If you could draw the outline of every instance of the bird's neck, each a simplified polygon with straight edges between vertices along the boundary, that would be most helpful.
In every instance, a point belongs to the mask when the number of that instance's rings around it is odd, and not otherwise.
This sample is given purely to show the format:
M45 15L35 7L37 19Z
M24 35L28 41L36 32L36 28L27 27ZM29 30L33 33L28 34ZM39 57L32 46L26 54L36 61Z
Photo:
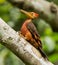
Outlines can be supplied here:
M32 19L28 19L23 23L26 25L30 22L32 22Z

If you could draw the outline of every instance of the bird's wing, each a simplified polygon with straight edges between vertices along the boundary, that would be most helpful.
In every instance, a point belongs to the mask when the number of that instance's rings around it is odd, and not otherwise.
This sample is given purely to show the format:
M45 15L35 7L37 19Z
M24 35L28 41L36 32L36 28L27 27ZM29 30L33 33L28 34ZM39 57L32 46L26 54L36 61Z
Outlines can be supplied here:
M46 59L48 59L46 55L43 51L42 49L42 45L39 34L38 33L35 26L32 22L29 22L29 24L27 26L28 29L32 35L34 40L38 43L38 48L37 48L40 52L42 56ZM39 48L39 46L40 46L40 47Z
M31 32L33 39L35 39L35 40L39 45L42 49L42 44L40 38L40 36L37 31L35 25L31 22L30 21L27 25L28 30Z

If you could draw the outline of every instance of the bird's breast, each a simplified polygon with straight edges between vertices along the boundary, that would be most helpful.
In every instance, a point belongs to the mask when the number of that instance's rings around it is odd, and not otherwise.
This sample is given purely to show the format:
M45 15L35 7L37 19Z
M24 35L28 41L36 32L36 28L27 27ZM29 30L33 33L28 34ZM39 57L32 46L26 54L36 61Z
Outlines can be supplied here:
M24 25L23 27L22 25L21 32L23 35L24 36L25 36L28 30L26 26Z

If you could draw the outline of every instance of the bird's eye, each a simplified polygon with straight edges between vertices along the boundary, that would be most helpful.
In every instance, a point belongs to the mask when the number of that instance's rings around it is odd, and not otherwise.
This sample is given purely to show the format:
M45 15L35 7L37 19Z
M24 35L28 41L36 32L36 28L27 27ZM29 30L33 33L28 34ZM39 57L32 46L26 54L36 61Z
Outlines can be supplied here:
M31 15L34 16L34 12L31 12Z
M31 12L31 15L34 19L35 17L35 13L33 12Z

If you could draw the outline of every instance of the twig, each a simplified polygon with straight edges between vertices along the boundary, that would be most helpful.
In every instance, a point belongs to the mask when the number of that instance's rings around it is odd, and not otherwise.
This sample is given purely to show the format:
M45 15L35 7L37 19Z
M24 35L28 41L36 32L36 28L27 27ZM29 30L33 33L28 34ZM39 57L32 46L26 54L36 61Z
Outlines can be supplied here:
M49 61L44 59L41 55L39 51L38 51L25 40L19 35L17 35L19 34L15 31L8 25L0 18L0 42L3 42L1 44L8 48L9 49L16 55L26 64L29 65L27 64L32 65L54 65Z

